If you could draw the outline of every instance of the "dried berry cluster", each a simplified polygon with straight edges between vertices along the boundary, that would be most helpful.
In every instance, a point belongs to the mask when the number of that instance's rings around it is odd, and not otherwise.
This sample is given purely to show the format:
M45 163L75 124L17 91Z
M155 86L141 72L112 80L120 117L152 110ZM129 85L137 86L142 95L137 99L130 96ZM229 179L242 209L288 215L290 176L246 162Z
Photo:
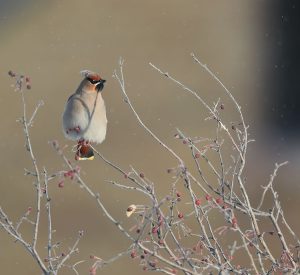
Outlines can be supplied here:
M23 74L18 74L10 70L8 73L9 76L15 79L15 89L17 90L21 90L23 86L24 83L26 88L28 90L32 89L31 88L31 79L27 76L21 75Z

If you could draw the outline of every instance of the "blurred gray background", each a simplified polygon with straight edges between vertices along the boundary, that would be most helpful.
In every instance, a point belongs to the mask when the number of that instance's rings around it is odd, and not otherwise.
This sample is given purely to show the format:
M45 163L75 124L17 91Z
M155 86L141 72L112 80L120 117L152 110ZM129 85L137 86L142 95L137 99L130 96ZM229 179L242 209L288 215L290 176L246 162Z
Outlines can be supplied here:
M21 116L21 98L11 87L12 81L7 74L9 69L31 76L33 88L26 93L29 114L39 99L45 100L45 105L40 111L32 129L32 140L40 167L46 166L49 173L64 169L61 160L47 143L55 138L60 144L69 146L65 150L68 157L73 158L71 149L74 144L64 138L61 129L61 114L68 96L75 90L81 79L79 70L88 69L99 72L107 82L103 95L106 102L109 123L106 142L96 147L107 157L129 171L130 164L150 177L162 193L168 193L171 180L164 170L175 165L175 161L145 134L124 102L116 82L111 76L121 55L125 60L124 70L128 94L140 115L148 126L183 157L189 157L188 149L172 137L177 126L191 136L208 136L209 122L204 122L207 113L199 103L172 83L163 78L148 65L150 61L199 92L211 104L224 94L222 90L189 56L192 51L216 73L239 101L244 112L251 136L257 141L250 145L246 173L249 192L255 200L261 192L259 187L267 182L275 162L289 160L290 164L281 171L276 183L287 217L296 232L300 232L300 225L296 211L299 206L299 103L299 5L296 1L210 0L192 0L183 2L176 0L154 1L119 0L27 1L0 1L0 67L1 169L0 204L15 222L29 206L36 207L31 178L23 176L25 168L31 169L29 157L25 152L22 128L15 120ZM102 214L87 194L70 181L66 181L64 189L58 189L57 181L51 183L50 189L53 205L55 240L62 242L61 253L75 241L78 230L84 230L85 235L80 244L80 253L70 261L87 259L78 269L81 274L87 274L92 262L89 258L90 253L106 259L127 247L128 242ZM123 221L127 229L133 225L124 218L124 211L128 205L141 199L136 194L120 192L103 181L120 178L102 162L96 160L91 162L80 162L83 176L93 189L101 193L106 204L115 217ZM36 264L20 245L0 231L0 252L1 274L40 274ZM103 269L100 274L140 274L141 268L127 257ZM43 216L39 246L41 251L46 245L46 220ZM234 122L237 114L225 103L225 110ZM24 236L30 236L31 227L27 224L24 228ZM61 274L73 274L66 268Z

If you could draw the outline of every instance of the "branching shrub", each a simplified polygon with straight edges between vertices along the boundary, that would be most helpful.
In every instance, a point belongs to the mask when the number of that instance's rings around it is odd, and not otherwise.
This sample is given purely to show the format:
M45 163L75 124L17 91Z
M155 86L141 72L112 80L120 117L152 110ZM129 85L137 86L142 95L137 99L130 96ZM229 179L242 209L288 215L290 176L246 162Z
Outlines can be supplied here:
M132 228L126 228L121 221L115 219L104 204L98 192L93 190L80 174L77 162L68 160L57 141L50 142L68 169L49 175L45 168L38 167L30 137L30 127L43 102L39 103L31 116L27 116L26 103L26 90L31 88L30 79L10 71L9 75L15 80L15 89L20 92L23 105L23 115L20 121L23 127L27 150L32 161L33 171L26 170L26 174L35 178L36 207L29 209L17 222L12 222L4 210L0 207L0 226L27 250L35 260L44 274L58 274L61 268L67 266L78 275L77 267L82 261L69 265L71 256L77 252L80 239L84 233L79 232L77 240L67 253L57 255L55 251L57 247L53 239L51 204L48 185L49 181L62 176L71 178L88 193L105 215L131 243L124 251L107 260L92 255L93 264L90 269L90 274L96 274L97 270L127 254L132 258L138 259L143 270L156 271L168 274L272 274L276 273L299 274L299 239L286 220L274 184L278 170L288 162L276 164L269 181L261 190L259 204L255 205L248 192L244 176L249 139L248 128L240 106L232 94L215 74L192 53L193 60L199 65L218 83L239 116L239 121L234 123L228 122L223 115L225 107L219 98L211 107L202 96L169 74L150 63L151 67L161 75L181 88L183 92L189 93L207 110L208 118L215 126L215 136L195 138L177 128L175 138L187 146L196 167L188 170L185 160L164 142L145 124L128 97L123 71L123 60L120 61L118 70L114 72L113 76L119 84L123 99L135 116L139 125L165 150L176 160L177 166L166 169L173 181L167 194L157 193L155 186L150 177L132 167L129 172L109 160L94 148L97 158L125 177L123 181L109 180L111 186L134 193L139 192L145 197L144 202L141 206L133 202L127 207L125 219L130 219ZM46 204L48 225L47 257L43 259L35 246L39 235L41 204ZM21 226L23 222L30 222L33 228L32 239L27 241L22 237ZM268 207L265 201L268 194L272 196L272 207ZM213 176L213 181L207 174L207 168ZM184 186L184 192L179 192L179 186ZM59 181L59 187L63 187L64 181Z

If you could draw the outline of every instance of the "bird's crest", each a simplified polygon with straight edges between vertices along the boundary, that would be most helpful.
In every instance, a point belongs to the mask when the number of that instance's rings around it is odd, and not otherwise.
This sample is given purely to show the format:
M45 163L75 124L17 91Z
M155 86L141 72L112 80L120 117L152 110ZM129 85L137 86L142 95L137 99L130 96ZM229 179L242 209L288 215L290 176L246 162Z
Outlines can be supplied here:
M89 70L84 70L80 71L80 74L85 77L88 78L89 78L95 81L101 80L101 79L100 75L96 73Z

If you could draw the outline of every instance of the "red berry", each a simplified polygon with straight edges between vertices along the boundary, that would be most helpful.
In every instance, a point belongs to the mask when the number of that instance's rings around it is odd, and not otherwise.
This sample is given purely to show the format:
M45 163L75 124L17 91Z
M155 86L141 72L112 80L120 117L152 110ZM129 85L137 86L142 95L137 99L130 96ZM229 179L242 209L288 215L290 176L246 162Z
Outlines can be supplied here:
M132 257L130 258L135 258L137 255L135 251L132 251L130 255Z
M32 207L28 207L28 210L26 210L30 213L32 211Z
M153 226L152 231L153 234L157 233L158 229L158 227L154 227Z
M178 216L179 219L181 219L185 216L181 213L179 213Z
M200 199L196 199L195 202L196 205L199 206L201 205L201 200Z
M209 201L213 198L208 194L206 194L205 198L208 202Z
M155 268L156 267L156 263L154 262L149 262L149 266L152 266L150 267Z
M59 189L60 188L63 188L64 186L64 181L60 181L58 184Z
M8 72L9 76L14 77L17 75L12 71L11 70Z
M96 275L96 267L92 267L89 271L90 273L90 275Z
M140 177L143 178L145 177L144 173L140 173Z
M216 201L217 204L220 204L222 202L222 198L217 198Z
M200 158L200 153L197 152L195 155L195 158Z
M187 140L185 139L181 142L183 142L183 144L187 144Z
M79 126L78 126L74 128L74 130L76 133L80 133L81 130Z
M237 219L238 218L234 217L232 219L232 225L235 229L237 226Z
M181 193L180 192L176 192L176 195L178 198L181 197Z

